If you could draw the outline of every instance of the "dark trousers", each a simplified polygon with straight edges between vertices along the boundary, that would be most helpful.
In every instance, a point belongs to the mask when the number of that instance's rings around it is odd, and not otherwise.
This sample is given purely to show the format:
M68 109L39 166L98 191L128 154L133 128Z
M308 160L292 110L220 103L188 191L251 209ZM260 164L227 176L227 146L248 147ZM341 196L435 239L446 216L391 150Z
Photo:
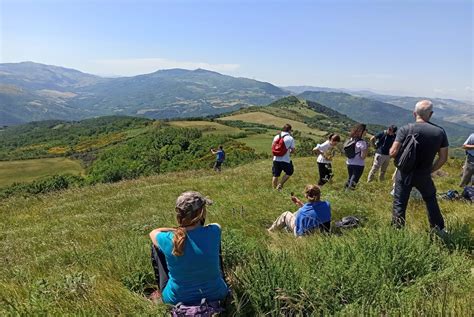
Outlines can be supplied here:
M220 171L221 171L221 166L223 162L224 161L216 161L213 168L215 169L213 170Z
M158 285L160 292L162 292L166 285L169 279L169 271L167 265L165 256L163 252L158 248L154 244L151 247L151 259L157 285Z
M410 196L411 191L413 187L417 188L421 194L423 199L425 202L429 221L431 228L437 228L441 230L444 229L444 220L437 201L436 193L436 189L432 180L430 172L407 174L397 171L395 181L394 198L393 203L392 220L392 224L397 227L403 227L405 223L406 210Z
M345 185L346 189L348 187L355 188L355 187L363 173L364 169L364 166L354 165L347 165L348 173L348 180Z
M322 186L323 185L329 181L333 176L332 167L331 163L319 163L318 161L319 178L318 185Z

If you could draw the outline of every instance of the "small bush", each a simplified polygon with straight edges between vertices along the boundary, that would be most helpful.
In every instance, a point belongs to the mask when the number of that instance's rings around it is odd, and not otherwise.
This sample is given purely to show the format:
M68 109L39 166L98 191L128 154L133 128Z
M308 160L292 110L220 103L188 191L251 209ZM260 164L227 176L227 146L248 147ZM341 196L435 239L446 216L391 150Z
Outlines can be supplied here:
M57 191L67 189L73 187L79 187L84 185L86 181L82 177L74 175L56 175L41 179L40 179L28 184L22 183L16 183L8 187L4 188L0 190L0 199L4 199L11 196L16 195L30 195L43 194Z

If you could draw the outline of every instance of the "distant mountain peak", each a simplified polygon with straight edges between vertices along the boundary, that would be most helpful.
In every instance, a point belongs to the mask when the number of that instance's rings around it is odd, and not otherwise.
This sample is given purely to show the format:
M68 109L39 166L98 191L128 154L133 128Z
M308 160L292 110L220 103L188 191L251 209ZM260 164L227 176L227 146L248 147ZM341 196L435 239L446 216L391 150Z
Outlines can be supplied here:
M223 75L219 73L218 72L204 69L200 68L198 68L192 71L195 73L206 73L210 74Z

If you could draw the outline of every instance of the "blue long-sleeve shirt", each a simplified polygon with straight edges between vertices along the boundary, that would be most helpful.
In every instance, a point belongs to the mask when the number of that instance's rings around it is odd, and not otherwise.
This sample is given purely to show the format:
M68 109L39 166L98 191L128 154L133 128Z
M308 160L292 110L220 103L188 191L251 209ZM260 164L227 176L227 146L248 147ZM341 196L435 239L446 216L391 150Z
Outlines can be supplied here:
M296 236L301 236L312 231L317 228L322 224L327 222L331 220L331 210L330 203L326 201L317 201L319 202L306 203L298 210L296 214L295 225L296 229L295 232Z

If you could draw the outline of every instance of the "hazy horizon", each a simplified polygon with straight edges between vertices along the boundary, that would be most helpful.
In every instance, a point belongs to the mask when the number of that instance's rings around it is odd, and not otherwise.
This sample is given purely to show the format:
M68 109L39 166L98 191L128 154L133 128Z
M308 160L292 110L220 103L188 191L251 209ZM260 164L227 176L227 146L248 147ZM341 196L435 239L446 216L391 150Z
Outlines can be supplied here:
M0 63L30 61L76 69L83 72L105 76L130 76L154 72L160 69L179 68L190 69L203 68L236 77L244 77L272 83L278 86L311 86L373 91L386 94L448 98L473 101L473 70L472 29L473 5L472 1L404 1L395 3L376 1L292 1L263 1L256 3L248 1L136 1L113 1L62 2L50 0L26 1L2 0L0 4L1 31L0 36Z

